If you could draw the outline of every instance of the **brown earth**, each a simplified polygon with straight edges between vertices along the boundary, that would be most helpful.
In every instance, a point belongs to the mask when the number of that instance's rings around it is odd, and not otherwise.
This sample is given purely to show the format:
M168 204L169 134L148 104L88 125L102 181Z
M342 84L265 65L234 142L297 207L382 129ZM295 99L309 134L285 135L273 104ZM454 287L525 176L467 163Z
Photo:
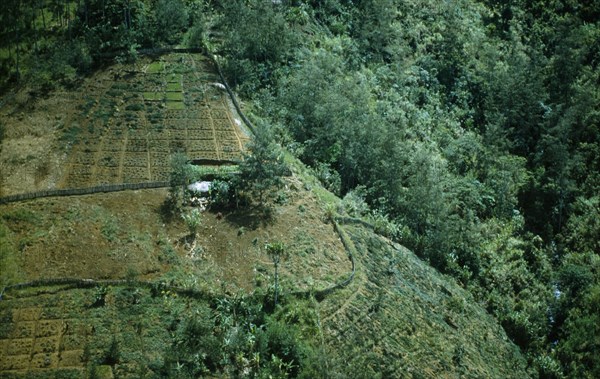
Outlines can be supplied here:
M4 138L0 147L0 196L56 188L77 188L109 183L131 183L168 180L171 154L184 151L191 159L214 159L229 160L239 158L248 137L228 99L225 92L213 84L219 81L215 69L207 58L199 54L169 54L156 59L144 58L134 65L114 65L84 80L76 90L69 92L56 91L43 98L32 98L25 89L3 97L0 110L0 120L5 126Z
M298 188L289 182L287 203L276 207L272 222L267 222L250 210L226 212L222 215L205 211L195 242L178 216L167 222L161 214L161 208L167 195L167 190L128 191L116 193L42 199L0 206L0 220L9 230L9 243L13 246L26 280L69 277L98 279L121 278L134 274L146 279L177 274L176 280L214 281L251 290L258 280L265 284L265 279L272 273L272 264L264 251L264 244L275 239L285 242L291 254L290 259L282 264L283 279L295 288L323 288L336 282L340 276L349 271L349 265L345 251L331 225L323 221L323 213L310 192ZM169 262L169 250L176 253L182 263L177 266Z

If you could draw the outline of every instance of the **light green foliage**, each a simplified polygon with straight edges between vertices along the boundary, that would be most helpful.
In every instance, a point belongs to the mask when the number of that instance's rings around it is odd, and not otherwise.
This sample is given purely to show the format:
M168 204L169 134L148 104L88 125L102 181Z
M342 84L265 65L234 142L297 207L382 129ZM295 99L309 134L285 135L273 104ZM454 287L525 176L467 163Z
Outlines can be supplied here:
M289 256L289 251L283 243L279 241L273 241L275 242L270 242L265 245L265 249L267 254L273 262L274 266L274 287L275 291L274 298L274 306L276 307L278 302L279 284L279 266L282 260L286 260Z
M201 225L202 221L202 215L199 209L194 208L182 214L181 216L185 223L189 231L191 236L195 238L198 231L198 229Z

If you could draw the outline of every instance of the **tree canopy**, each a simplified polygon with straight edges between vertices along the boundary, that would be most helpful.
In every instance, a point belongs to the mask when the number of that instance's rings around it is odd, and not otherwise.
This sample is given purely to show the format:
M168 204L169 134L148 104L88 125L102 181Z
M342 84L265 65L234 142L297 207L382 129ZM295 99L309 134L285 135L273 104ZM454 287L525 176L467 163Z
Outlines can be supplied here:
M40 0L34 1L6 0L0 10L0 75L3 87L26 81L45 90L58 85L76 85L78 78L110 60L136 59L138 47L174 46L182 41L207 48L222 58L225 75L265 126L260 128L241 167L248 188L262 203L279 182L282 169L279 145L309 165L327 188L345 199L365 203L372 218L380 217L393 225L394 237L440 271L455 278L498 319L511 339L528 355L532 375L547 378L600 377L599 331L600 277L600 199L600 2L464 0L442 2L435 0L331 0L323 1L205 0ZM181 184L180 174L172 179L175 193Z

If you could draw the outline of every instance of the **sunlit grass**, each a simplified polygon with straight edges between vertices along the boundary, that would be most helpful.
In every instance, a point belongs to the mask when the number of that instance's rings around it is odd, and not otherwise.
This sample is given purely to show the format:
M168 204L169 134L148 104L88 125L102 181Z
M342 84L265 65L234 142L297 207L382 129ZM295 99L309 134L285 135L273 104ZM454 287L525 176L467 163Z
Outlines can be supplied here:
M164 95L163 93L153 92L143 92L143 94L144 100L151 101L161 101L164 99Z
M168 92L167 91L166 96L167 101L182 101L184 100L184 96L182 92Z
M164 68L163 63L161 62L154 62L150 64L149 63L146 73L151 74L155 74L163 72Z
M181 83L179 82L169 82L167 85L167 91L181 91L182 89Z
M167 109L172 110L182 110L186 109L185 104L181 101L166 101Z

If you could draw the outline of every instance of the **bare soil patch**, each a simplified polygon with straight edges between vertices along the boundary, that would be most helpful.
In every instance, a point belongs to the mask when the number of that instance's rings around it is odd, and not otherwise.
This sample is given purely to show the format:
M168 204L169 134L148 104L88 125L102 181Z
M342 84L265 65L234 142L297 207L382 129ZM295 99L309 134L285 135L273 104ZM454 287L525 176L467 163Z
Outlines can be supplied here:
M230 107L226 92L212 85L218 78L215 69L207 58L199 54L169 54L156 59L142 58L134 65L116 65L98 72L84 81L78 89L71 92L54 92L46 98L31 98L25 89L15 95L3 99L5 104L0 111L0 120L5 126L6 132L0 148L0 196L54 188L75 188L95 186L100 184L131 183L168 180L170 157L175 152L185 152L191 159L221 159L230 160L239 158L248 138ZM161 70L150 69L158 64Z
M323 213L310 192L291 186L287 191L287 203L275 206L272 220L266 220L253 209L243 209L220 213L204 211L197 238L193 240L179 216L167 222L160 211L167 194L166 190L133 191L62 198L50 198L0 206L0 221L10 230L8 243L13 247L26 280L68 277L98 279L116 279L131 276L146 279L164 278L179 283L204 285L252 290L256 285L271 285L272 264L264 251L264 244L275 239L285 242L291 254L290 259L281 265L283 282L288 289L322 289L337 282L350 268L347 255L332 226L323 221Z

